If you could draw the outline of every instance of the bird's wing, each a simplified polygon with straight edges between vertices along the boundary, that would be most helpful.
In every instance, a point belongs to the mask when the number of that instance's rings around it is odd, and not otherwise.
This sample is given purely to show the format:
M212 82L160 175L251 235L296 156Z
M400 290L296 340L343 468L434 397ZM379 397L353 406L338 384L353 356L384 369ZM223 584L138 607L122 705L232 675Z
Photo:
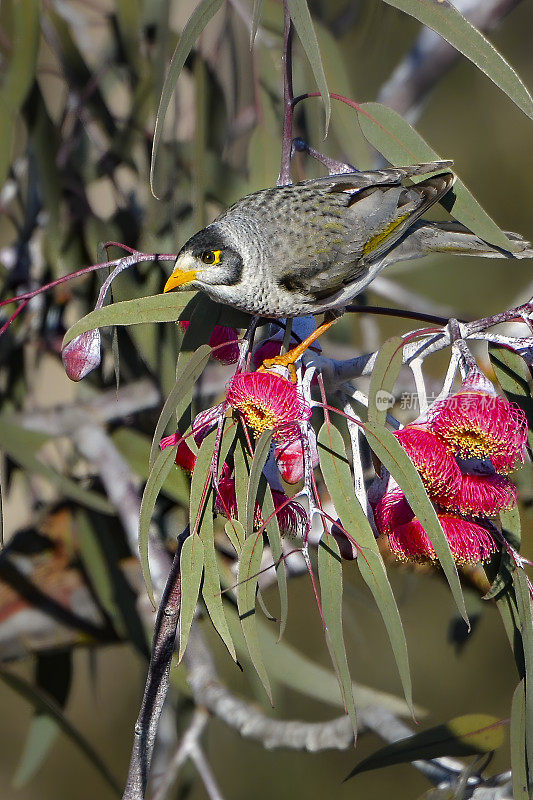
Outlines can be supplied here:
M308 221L316 226L305 239L306 248L278 278L280 284L291 291L303 292L315 300L323 300L351 283L359 281L369 270L369 266L378 260L401 239L413 223L446 193L452 186L454 179L453 173L444 173L412 186L404 187L401 183L375 184L351 194L342 185L326 190L332 199L330 208L323 202L320 208L320 217L316 216ZM315 230L319 219L321 227L320 233ZM335 197L340 203L334 205ZM334 209L336 217L330 216Z
M361 171L325 176L295 184L297 186L304 186L324 191L342 191L359 190L378 185L400 184L406 179L416 176L449 170L453 163L450 159L407 166L368 171Z

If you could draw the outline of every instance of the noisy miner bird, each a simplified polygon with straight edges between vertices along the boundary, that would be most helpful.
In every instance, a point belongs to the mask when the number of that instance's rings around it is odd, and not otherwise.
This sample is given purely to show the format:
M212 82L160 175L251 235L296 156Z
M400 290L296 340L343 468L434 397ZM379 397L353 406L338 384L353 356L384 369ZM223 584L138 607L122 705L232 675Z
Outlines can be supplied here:
M205 291L212 299L249 313L269 318L287 318L324 312L336 312L303 343L287 354L265 362L265 366L293 364L315 338L328 328L346 305L369 284L383 268L397 261L413 259L435 252L462 255L518 258L533 257L529 244L516 234L507 234L516 249L512 253L489 245L458 222L433 222L421 219L422 215L451 189L455 179L449 169L453 161L436 161L412 166L340 174L262 190L244 197L225 211L212 223L189 239L181 250L163 291L193 289ZM410 177L442 172L413 185Z

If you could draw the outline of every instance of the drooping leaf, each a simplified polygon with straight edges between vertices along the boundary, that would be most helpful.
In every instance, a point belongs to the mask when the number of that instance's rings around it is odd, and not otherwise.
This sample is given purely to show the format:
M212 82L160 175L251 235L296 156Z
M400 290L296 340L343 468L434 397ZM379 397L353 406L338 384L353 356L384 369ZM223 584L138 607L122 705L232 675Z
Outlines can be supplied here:
M513 574L513 584L516 597L525 670L525 737L527 761L528 765L533 765L533 632L532 607L527 578L523 569L517 568ZM529 766L530 779L533 776L533 766Z
M445 574L458 609L462 617L468 624L468 618L456 566L444 533L418 473L409 457L396 438L385 428L368 422L363 429L370 447L395 479L405 494L411 508L427 533L442 568Z
M139 523L139 552L141 565L148 595L155 608L155 601L150 573L149 554L149 541L151 517L161 488L173 466L176 450L175 446L169 446L159 454L150 470L150 474L143 493Z
M270 517L272 517L268 523L265 530L271 550L276 572L277 583L280 601L280 619L279 640L282 638L286 625L288 610L288 602L287 579L285 562L282 557L283 551L281 538L277 516L274 512L274 503L270 487L267 487L264 498L262 509L263 517L265 521Z
M371 591L387 630L397 665L407 703L412 708L412 689L406 640L400 615L372 529L355 494L352 477L341 434L331 423L325 422L321 428L317 437L321 470L336 510L344 528L355 540L359 549L357 563L362 576Z
M489 344L489 357L501 387L509 400L516 403L524 412L528 420L529 431L533 430L533 396L530 373L523 359L516 353L510 349ZM532 441L530 432L530 445Z
M225 531L239 558L246 538L244 528L240 522L234 518L226 522L224 527Z
M358 116L363 133L370 143L394 165L397 166L442 159L413 128L395 111L378 103L365 103L360 106ZM511 253L515 247L475 199L463 182L458 177L453 188L444 198L445 205L455 218L484 240ZM454 201L452 206L450 198Z
M238 610L243 633L251 660L271 703L272 697L270 683L264 663L259 641L255 606L257 586L257 575L260 569L263 546L261 535L251 534L246 540L240 556L238 576L237 597Z
M247 519L246 513L250 470L251 457L249 453L245 436L241 428L237 438L234 451L234 477L238 519L246 528L247 535L253 530L247 525L246 519Z
M181 660L185 651L198 599L204 563L204 551L202 542L198 535L190 535L185 541L182 547L180 564L181 578L181 603L179 627L179 645L178 662Z
M449 0L384 0L390 5L414 17L435 31L472 62L483 72L529 117L533 120L533 100L528 90L516 72L483 34L469 22Z
M513 800L530 800L530 795L528 789L528 777L525 742L526 734L525 683L523 678L518 684L513 695L511 710L510 739Z
M386 340L380 348L372 373L371 378L368 399L368 419L374 423L384 425L388 409L392 407L394 400L392 392L402 366L403 340L399 335Z
M93 747L77 729L67 719L63 714L61 708L47 696L18 676L0 666L0 679L10 688L30 703L37 712L45 714L56 721L61 730L81 751L91 762L107 784L117 796L121 797L121 788L109 770Z
M217 431L214 430L203 440L192 477L190 507L190 527L192 532L197 531L203 545L204 574L202 586L202 594L210 619L233 659L236 660L236 653L226 620L221 592L220 579L214 543L213 514L212 505L211 466Z
M146 481L150 472L149 461L151 446L151 441L149 437L139 431L124 426L114 431L111 438L114 444L136 474ZM161 492L184 507L188 505L189 499L189 482L183 469L176 468L170 472L161 488Z
M253 531L253 527L255 511L255 506L259 484L263 469L269 452L272 439L272 431L266 430L256 442L250 473L246 505L246 530L248 535Z
M175 383L166 400L155 428L150 454L150 467L155 461L159 448L159 444L168 423L174 415L179 420L191 402L193 389L195 383L203 371L208 361L212 351L208 345L202 345L178 371Z
M446 756L464 757L469 755L484 754L498 749L504 742L504 728L509 722L486 714L469 714L452 719L448 723L437 726L386 746L362 761L351 771L346 780L362 772L395 764L406 763L422 759L426 760Z
M318 554L318 573L320 585L320 598L325 628L326 641L338 679L345 710L351 720L355 741L357 737L357 724L356 711L349 668L346 653L342 625L342 600L343 596L342 575L342 564L337 543L333 537L324 533L319 543Z
M252 49L254 44L258 28L260 23L264 2L264 0L254 0L254 1L251 30L250 37L250 48Z
M223 0L201 0L196 7L185 26L172 57L164 83L157 113L154 133L150 174L150 184L153 195L159 197L155 187L156 179L155 173L161 136L166 113L180 74L187 59L194 46L195 42L210 20L222 5Z
M331 102L318 42L309 10L307 0L287 0L290 15L312 69L324 105L325 115L325 132L327 136L331 112Z
M76 322L65 334L62 345L63 348L76 337L87 331L106 326L121 325L133 325L143 323L166 322L176 321L193 295L191 292L171 292L164 294L158 294L114 303L92 311Z

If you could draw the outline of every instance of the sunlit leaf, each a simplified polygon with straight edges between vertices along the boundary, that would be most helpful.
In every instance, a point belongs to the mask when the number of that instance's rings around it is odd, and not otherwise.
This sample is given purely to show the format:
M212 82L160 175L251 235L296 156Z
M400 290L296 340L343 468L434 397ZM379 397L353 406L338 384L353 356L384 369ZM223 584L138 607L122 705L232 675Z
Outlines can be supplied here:
M319 543L318 554L318 573L320 585L320 598L325 627L326 641L338 679L346 712L350 718L354 734L354 741L357 737L357 723L355 703L353 698L352 685L345 647L342 626L342 602L343 596L342 573L342 564L337 543L332 536L325 533Z
M288 611L287 577L284 558L282 558L283 550L278 521L277 516L274 512L274 503L270 487L267 486L262 506L262 510L264 521L271 517L267 525L265 530L271 550L276 572L276 576L280 601L280 622L279 639L281 639L285 630Z
M327 135L331 112L331 102L323 65L316 34L306 0L287 0L291 18L311 66L325 109L325 130Z
M224 527L225 531L239 558L246 538L244 528L240 522L234 518L226 522Z
M522 643L523 656L525 667L525 711L526 727L525 734L527 763L533 766L533 632L532 609L528 580L523 569L518 568L513 575L513 584L516 597ZM530 776L533 774L533 767L529 767Z
M92 746L74 726L67 720L59 706L41 692L18 676L0 666L0 678L5 684L31 704L38 713L46 714L57 722L61 730L81 751L91 762L107 784L119 798L122 793L121 788L107 767Z
M384 0L390 5L414 17L435 31L472 62L484 73L529 117L533 120L533 100L528 90L516 72L480 31L471 24L449 0Z
M425 760L447 756L465 757L471 755L488 753L497 749L504 743L504 727L508 724L508 720L500 720L487 714L469 714L452 719L448 723L434 727L384 747L361 762L349 773L347 779L365 771L401 763L409 763L416 760Z
M266 430L256 442L253 459L251 465L246 505L246 531L248 536L253 531L253 527L255 511L255 506L259 484L263 469L269 452L272 439L272 431Z
M168 292L170 293L148 296L114 303L92 311L74 324L66 333L64 337L62 347L84 332L105 326L122 325L133 325L142 323L169 322L177 320L194 293L190 292Z
M181 661L186 648L198 598L204 563L204 551L202 542L198 535L190 535L185 541L182 548L180 564L181 580L181 603L179 629L179 648L178 661Z
M153 465L143 493L139 523L139 552L141 565L148 595L155 608L155 601L150 573L149 554L149 542L151 518L161 488L173 466L176 452L176 446L170 446L160 452Z
M365 103L360 106L361 110L358 115L362 130L369 142L395 166L438 160L442 159L427 143L396 111L377 103ZM466 226L482 239L507 251L513 251L514 246L506 236L475 199L463 182L458 177L452 191L447 193L444 200L446 207L458 221ZM452 206L450 198L454 201Z
M419 475L411 460L396 438L386 429L369 422L365 425L363 430L370 447L395 479L405 494L410 506L429 537L441 566L445 574L460 614L469 623L456 566L445 535Z
M196 7L184 28L172 57L164 83L157 113L154 133L150 175L150 184L153 195L157 198L155 172L161 136L166 113L180 74L187 59L197 39L210 20L222 5L223 0L201 0Z
M403 626L382 558L371 527L355 494L352 477L341 434L331 423L325 422L319 432L317 439L319 447L320 466L330 495L344 528L355 540L359 549L357 563L362 576L371 591L387 630L397 665L407 703L412 708L412 689L406 641Z
M242 628L251 660L271 703L272 697L269 679L264 664L259 641L255 606L257 585L257 575L260 569L263 546L262 536L253 534L246 538L240 557L238 577L237 596L238 610Z
M403 347L403 339L399 335L386 340L380 348L372 372L368 397L368 419L375 423L385 425L387 410L393 405L393 389L402 365Z

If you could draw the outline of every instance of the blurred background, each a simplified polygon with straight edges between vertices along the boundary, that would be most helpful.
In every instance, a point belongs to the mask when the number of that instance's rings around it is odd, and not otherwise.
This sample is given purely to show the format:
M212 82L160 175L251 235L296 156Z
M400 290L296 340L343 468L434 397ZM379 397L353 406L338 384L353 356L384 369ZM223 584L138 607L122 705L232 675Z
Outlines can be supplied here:
M243 194L275 183L280 168L282 4L267 0L253 53L249 48L251 4L243 0L226 2L201 36L186 64L166 118L156 176L159 200L150 195L149 170L154 121L168 61L196 0L11 0L0 5L0 47L3 78L0 156L0 299L9 298L106 258L101 242L115 241L146 252L173 253L195 231ZM119 352L120 387L138 386L124 411L106 411L100 420L142 487L149 445L161 404L173 383L178 332L173 324L132 326L105 335L103 365L79 385L67 379L59 356L63 332L94 305L102 280L100 272L65 284L31 301L0 339L0 437L5 531L11 554L0 556L0 660L16 675L54 697L122 786L127 771L133 730L146 674L146 645L134 598L140 579L119 519L106 507L101 474L73 442L72 430L29 431L29 420L57 407L112 408L115 380L114 350ZM471 595L474 630L466 642L454 637L454 604L446 587L435 575L391 567L391 578L406 630L416 703L429 713L419 718L427 726L470 711L508 717L517 672L497 610ZM531 121L470 62L461 57L439 80L417 113L416 128L442 157L454 159L457 172L498 225L532 239ZM410 766L396 766L340 783L356 762L378 747L378 739L364 735L356 752L309 754L264 750L213 720L204 748L226 798L318 797L420 797L430 784ZM377 99L398 63L409 53L422 27L415 20L376 0L310 2L330 89L360 102ZM1 725L0 782L2 800L84 800L117 796L66 734L30 728L43 747L27 744L33 708L17 690L0 680ZM385 277L396 283L367 291L365 302L395 306L395 286L417 293L429 311L475 318L517 305L532 296L531 263L437 257L393 266ZM387 636L366 588L349 564L345 569L345 634L353 680L398 695L401 690ZM368 169L379 156L363 141L354 111L334 105L329 136L323 141L323 113L318 99L299 104L295 131L318 150ZM329 670L329 658L308 579L292 580L286 641ZM414 328L413 322L345 315L323 347L333 354L349 355L374 349L388 336ZM520 2L489 37L529 86L533 86L530 34L533 6ZM177 472L163 494L154 520L171 547L186 518L187 482ZM160 292L171 265L147 263L128 270L112 286L115 301ZM327 720L340 710L276 683L274 717ZM239 673L206 622L204 627L224 680L233 690L265 704L252 668ZM73 619L50 623L30 610L43 599L21 584L21 573L87 622L77 631ZM531 527L533 494L528 466L520 474L525 555L532 557ZM131 581L106 604L98 570L103 563ZM182 667L172 669L180 731L191 712ZM296 44L294 93L316 90L310 67ZM218 396L228 375L223 368L211 366L200 389L207 399ZM204 798L205 790L187 766L173 797ZM296 179L321 174L322 167L299 153L292 167ZM507 747L497 753L489 770L500 772L510 764ZM437 382L447 363L444 355L433 358L430 368ZM0 310L0 326L15 307ZM479 361L490 369L483 350Z

